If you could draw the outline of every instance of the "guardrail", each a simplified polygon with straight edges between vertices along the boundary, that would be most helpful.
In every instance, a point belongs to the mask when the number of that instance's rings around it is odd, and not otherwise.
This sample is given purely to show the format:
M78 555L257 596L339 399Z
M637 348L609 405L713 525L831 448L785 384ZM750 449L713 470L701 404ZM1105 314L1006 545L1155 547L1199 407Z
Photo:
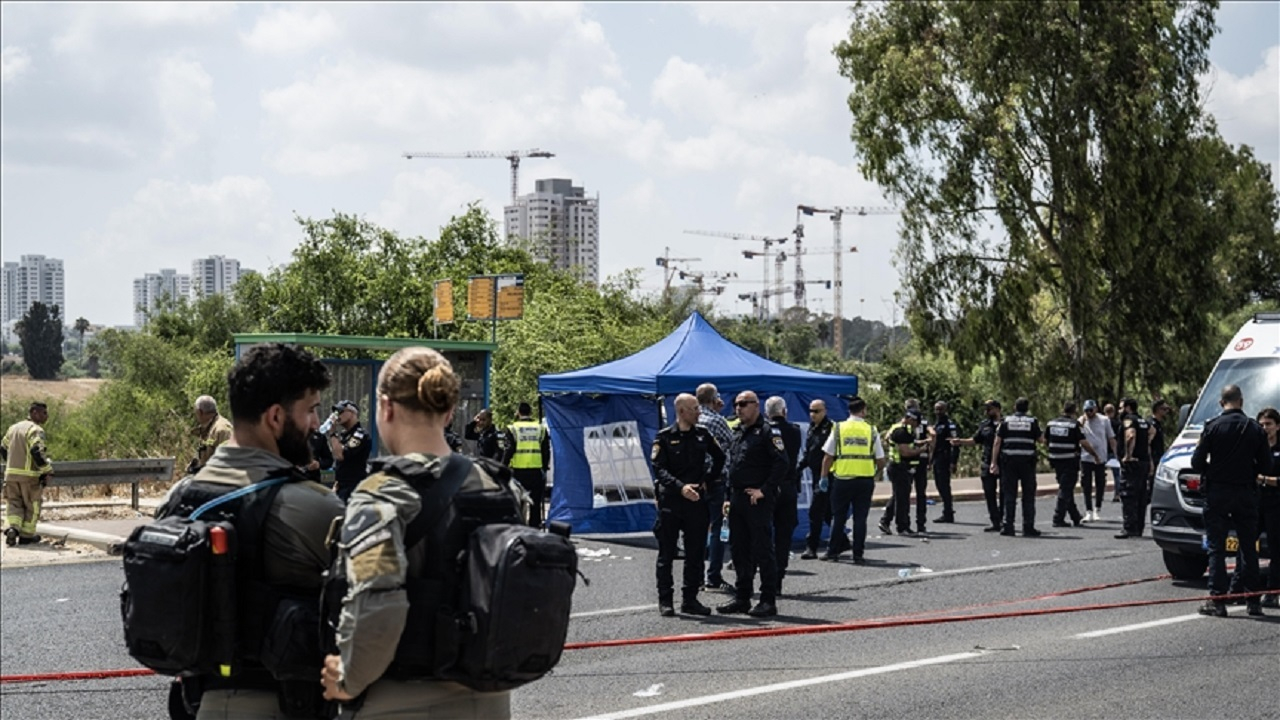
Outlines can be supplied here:
M76 487L109 484L131 484L131 505L135 511L139 509L139 486L141 482L156 481L169 481L172 477L176 458L165 458L117 459L79 461L54 461L54 474L48 482L48 487Z

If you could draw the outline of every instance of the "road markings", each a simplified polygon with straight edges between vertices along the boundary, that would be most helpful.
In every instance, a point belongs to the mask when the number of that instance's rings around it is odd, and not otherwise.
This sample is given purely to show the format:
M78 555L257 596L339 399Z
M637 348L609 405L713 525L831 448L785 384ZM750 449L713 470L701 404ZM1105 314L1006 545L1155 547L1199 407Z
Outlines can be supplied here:
M1073 637L1079 639L1084 639L1100 637L1133 631L1141 630L1200 619L1206 617L1197 613L1188 615L1179 616L1153 621L1077 634ZM1244 608L1230 607L1227 612L1238 612Z
M639 611L647 611L652 610L657 606L654 604L647 604L649 605L636 606L583 612L570 614L571 619L606 615L628 613Z
M771 693L780 692L816 685L837 682L905 670L966 660L982 656L983 652L967 652L834 674L761 686L712 695L592 716L583 720L618 720L668 712Z

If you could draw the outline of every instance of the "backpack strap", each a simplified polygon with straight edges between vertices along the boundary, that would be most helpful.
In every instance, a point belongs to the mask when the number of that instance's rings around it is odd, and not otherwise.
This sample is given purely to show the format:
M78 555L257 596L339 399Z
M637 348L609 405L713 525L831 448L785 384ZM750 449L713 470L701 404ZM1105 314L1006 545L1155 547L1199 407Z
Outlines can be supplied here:
M410 522L405 531L404 545L406 549L414 546L442 521L454 495L458 492L473 467L471 460L461 453L451 453L444 461L440 476L429 484L420 477L407 477L422 498L422 508L416 517Z
M198 520L199 516L217 506L255 492L268 489L296 479L291 468L289 471L276 471L288 473L275 476L276 473L269 474L267 479L251 484L208 501L194 510L188 517L191 520Z

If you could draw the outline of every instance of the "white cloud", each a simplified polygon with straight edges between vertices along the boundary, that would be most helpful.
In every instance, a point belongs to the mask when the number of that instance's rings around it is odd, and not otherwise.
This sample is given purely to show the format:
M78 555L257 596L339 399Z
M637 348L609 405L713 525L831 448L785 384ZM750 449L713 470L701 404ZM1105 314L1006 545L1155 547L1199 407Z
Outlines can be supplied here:
M384 198L369 219L377 225L394 229L405 235L435 238L443 221L452 216L462 215L469 203L480 201L487 207L500 206L505 200L463 181L441 167L425 166L421 170L397 172L388 196Z
M1215 117L1224 139L1233 144L1247 144L1253 146L1262 159L1275 158L1280 146L1280 46L1272 46L1266 51L1263 63L1248 76L1238 76L1217 67L1212 68L1209 74L1200 78L1202 96L1206 98L1208 111ZM1272 166L1273 178L1280 172L1280 167Z
M309 7L285 7L267 11L256 23L250 33L241 33L240 37L243 44L252 51L264 54L296 54L333 42L340 36L340 30L336 21L330 13L322 9L317 12L311 12Z
M198 141L211 125L216 112L216 105L212 93L213 80L200 63L180 57L170 57L159 62L153 77L153 86L156 96L161 120L166 132L161 155L162 159L171 160L181 150Z
M28 53L22 48L14 46L5 46L0 53L0 81L6 84L15 80L29 69L31 65L31 59Z
M177 27L204 28L222 22L237 12L234 3L216 2L135 2L131 3L78 3L65 6L65 18L61 26L63 30L52 38L51 46L56 53L85 53L95 49L100 40L116 41L130 36L121 30L132 28L142 28L152 30L165 30Z

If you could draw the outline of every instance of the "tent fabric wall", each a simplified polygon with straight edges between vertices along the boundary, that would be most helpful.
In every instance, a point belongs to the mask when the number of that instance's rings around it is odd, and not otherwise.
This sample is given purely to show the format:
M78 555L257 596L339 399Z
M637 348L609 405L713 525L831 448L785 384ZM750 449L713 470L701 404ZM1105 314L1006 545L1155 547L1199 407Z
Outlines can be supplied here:
M846 400L857 393L857 377L810 372L767 360L725 339L698 312L693 314L666 338L634 354L612 362L565 373L540 376L539 385L553 449L554 484L548 519L570 523L575 533L612 533L650 531L657 511L651 502L595 507L591 473L584 446L584 428L631 419L637 423L647 465L649 448L660 425L658 402L666 407L666 418L674 420L674 397L681 392L692 392L700 383L714 382L729 410L738 392L754 390L762 403L773 394L786 399L789 420L807 426L807 408L812 399L823 399L833 420L846 417ZM807 532L807 513L802 509L798 537Z

